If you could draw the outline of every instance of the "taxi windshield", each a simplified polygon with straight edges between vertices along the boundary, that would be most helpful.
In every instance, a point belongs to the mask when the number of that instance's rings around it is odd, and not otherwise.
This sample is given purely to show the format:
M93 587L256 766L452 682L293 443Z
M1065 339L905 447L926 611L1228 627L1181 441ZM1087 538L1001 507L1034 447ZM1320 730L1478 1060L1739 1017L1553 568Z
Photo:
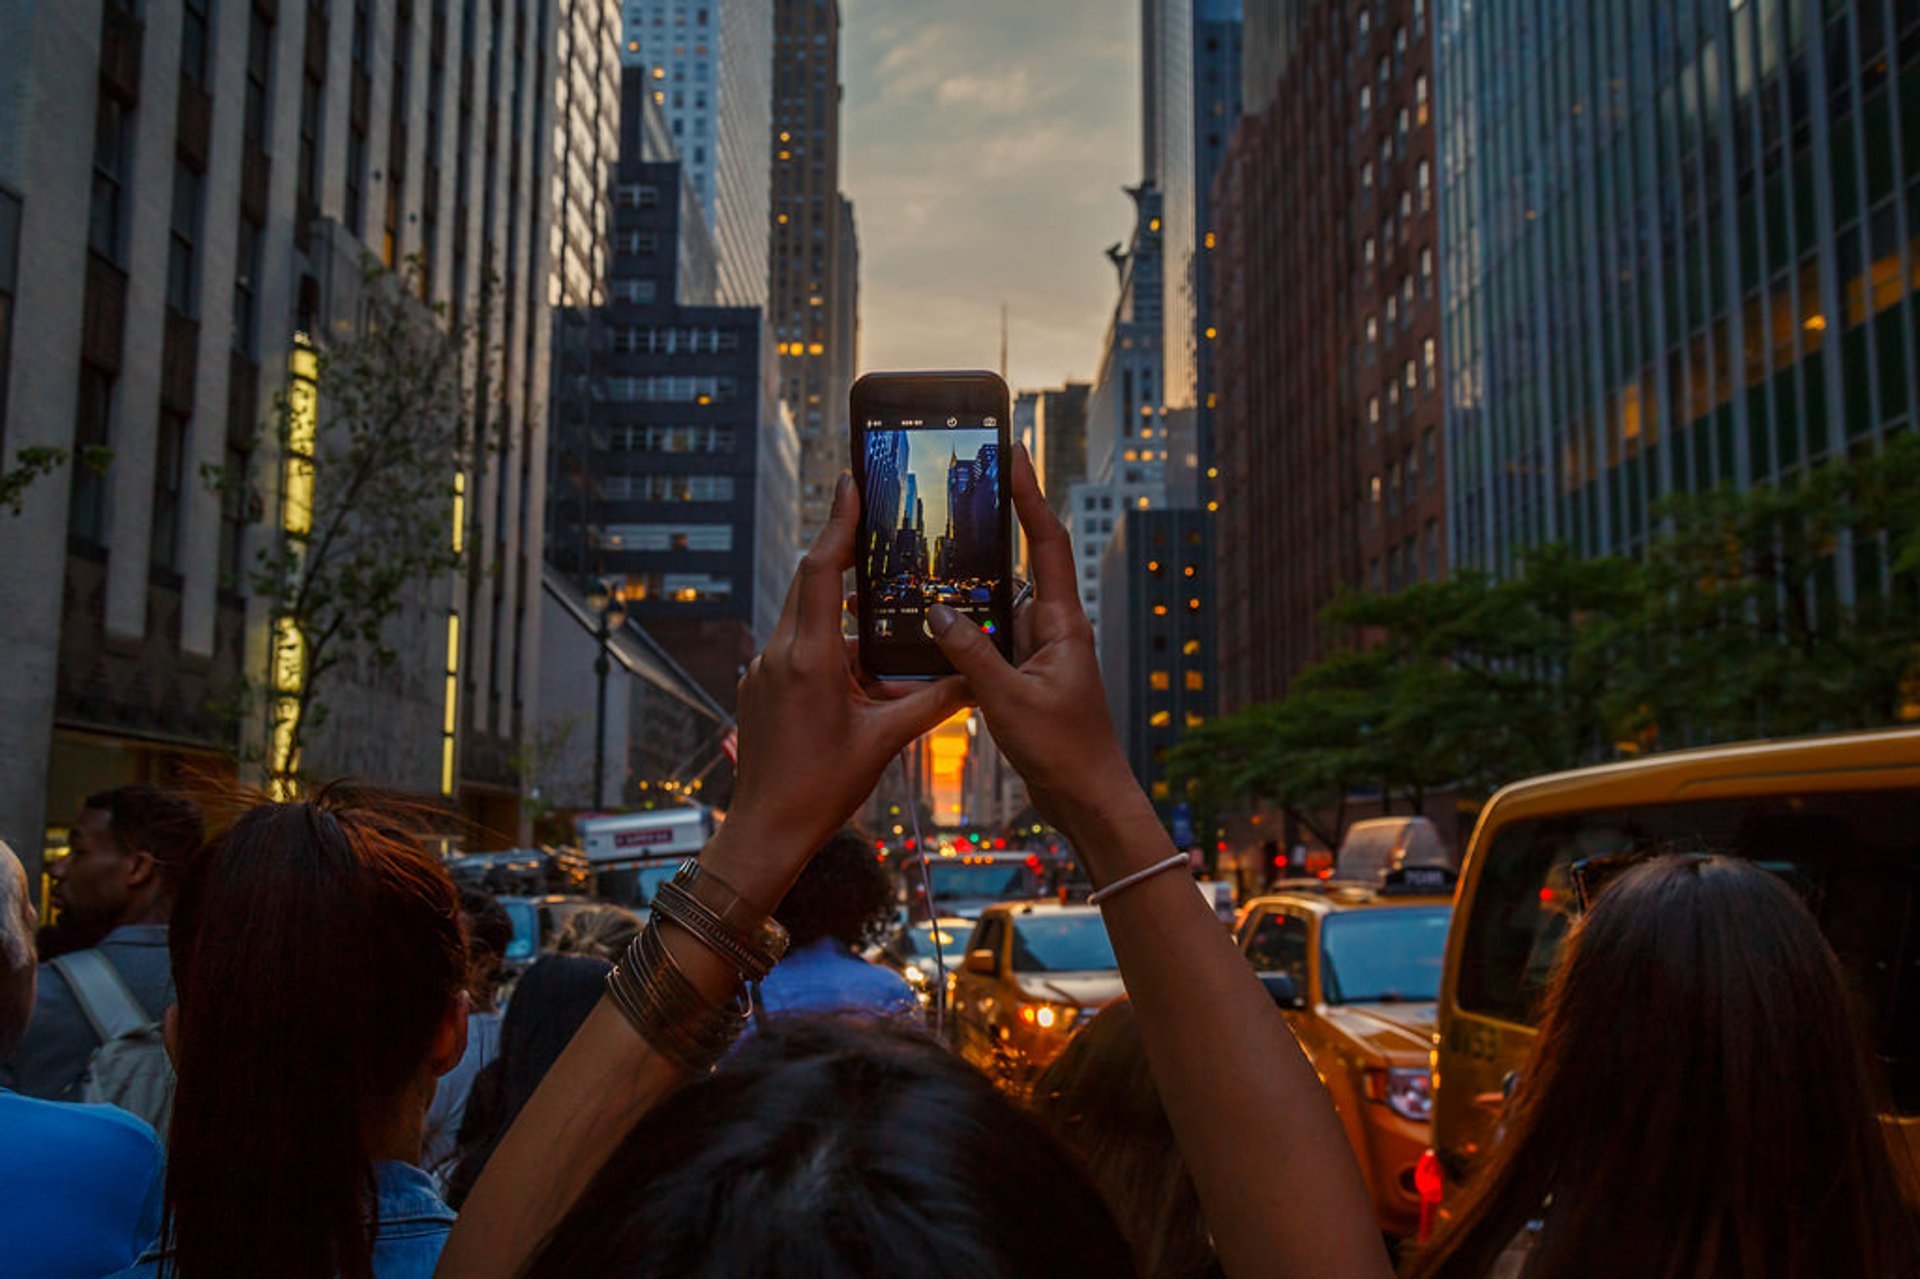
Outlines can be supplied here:
M951 924L943 928L930 923L915 926L905 932L899 949L905 957L932 956L937 944L949 965L957 966L964 957L971 925Z
M1419 1002L1436 1000L1442 973L1450 906L1375 909L1333 914L1322 925L1322 981L1326 1003Z
M967 863L935 862L928 867L935 902L963 901L969 899L1006 900L1034 896L1040 891L1039 877L1026 862L1017 860Z
M1079 972L1117 969L1118 965L1102 919L1098 914L1085 914L1026 917L1016 921L1013 941L1012 970L1021 973L1046 972Z

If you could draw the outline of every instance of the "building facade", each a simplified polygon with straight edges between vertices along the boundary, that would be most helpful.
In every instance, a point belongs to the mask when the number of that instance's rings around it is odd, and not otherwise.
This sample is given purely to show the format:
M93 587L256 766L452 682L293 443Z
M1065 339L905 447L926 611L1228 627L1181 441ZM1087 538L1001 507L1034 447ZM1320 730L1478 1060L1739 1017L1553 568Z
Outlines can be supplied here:
M1245 51L1247 67L1279 69L1271 86L1246 85L1248 100L1267 104L1244 119L1216 181L1218 307L1216 453L1221 602L1219 690L1223 710L1281 697L1296 674L1327 652L1318 615L1345 589L1391 592L1446 572L1445 467L1442 455L1431 24L1426 0L1380 0L1349 6L1296 6L1265 13Z
M1133 771L1165 818L1181 797L1172 791L1166 777L1167 754L1184 733L1209 721L1216 709L1209 652L1214 631L1214 563L1211 544L1212 517L1203 510L1134 510L1122 512L1100 567L1099 585L1107 618L1098 642L1111 713Z
M1655 6L1568 5L1523 28L1507 10L1450 2L1438 4L1448 448L1455 485L1448 515L1458 562L1503 574L1530 545L1559 540L1588 555L1636 552L1657 528L1656 503L1669 494L1790 482L1818 460L1866 449L1913 422L1917 272L1920 262L1920 10L1905 4L1803 2L1719 5L1689 1ZM1840 546L1825 588L1846 601L1883 589L1888 576L1877 544Z
M0 354L0 452L57 448L71 460L27 489L19 516L0 515L11 554L0 558L0 702L11 724L0 774L0 833L32 861L89 788L172 775L189 762L230 759L261 721L236 707L242 686L266 683L269 616L246 587L257 553L278 535L283 469L270 417L304 333L317 342L351 328L363 257L397 269L416 259L424 298L467 316L494 279L476 376L497 441L466 473L461 534L489 584L426 583L393 630L404 646L395 666L340 675L331 725L311 740L304 762L314 773L354 773L461 800L477 820L511 827L519 809L511 759L535 700L538 612L526 589L538 576L546 420L550 195L559 6L551 0L499 7L438 0L342 0L214 5L176 0L11 5L3 21L21 91L0 101L0 226L11 326ZM218 492L201 478L209 467L246 479Z
M661 643L718 702L730 707L741 669L774 629L793 567L797 534L798 443L791 417L777 395L777 356L759 308L685 304L675 294L686 259L681 240L709 236L679 160L654 158L659 132L648 124L660 109L644 91L627 93L622 106L623 151L615 182L611 297L590 325L601 341L590 353L590 377L569 392L584 398L586 430L565 436L554 479L553 565L572 582L617 576L630 617ZM643 84L641 71L628 69L629 86Z
M769 287L769 180L773 85L775 0L628 0L622 57L627 66L642 70L647 91L663 112L692 189L710 227L717 254L720 305L765 306Z
M836 0L775 0L775 16L770 317L781 362L781 394L794 413L802 441L801 536L808 543L827 519L838 475L848 467L848 395L856 363L858 249L852 207L840 193L840 11Z

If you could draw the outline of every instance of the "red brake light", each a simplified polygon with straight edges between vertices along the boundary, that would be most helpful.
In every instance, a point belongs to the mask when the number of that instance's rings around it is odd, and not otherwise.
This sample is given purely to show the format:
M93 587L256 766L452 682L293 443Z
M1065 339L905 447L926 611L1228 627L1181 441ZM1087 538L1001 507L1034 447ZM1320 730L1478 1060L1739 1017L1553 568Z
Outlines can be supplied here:
M1543 904L1549 904L1555 899L1555 891L1550 887L1544 886L1539 889L1538 895L1539 901Z
M993 841L993 848L996 850L1004 850L1006 847L1006 839L997 836Z
M1037 874L1042 871L1042 863L1040 858L1035 854L1029 854L1025 860L1025 865L1032 871Z
M1444 1185L1443 1173L1436 1152L1429 1148L1421 1154L1414 1167L1413 1180L1421 1205L1417 1241L1424 1244L1430 1240L1433 1224L1443 1197Z

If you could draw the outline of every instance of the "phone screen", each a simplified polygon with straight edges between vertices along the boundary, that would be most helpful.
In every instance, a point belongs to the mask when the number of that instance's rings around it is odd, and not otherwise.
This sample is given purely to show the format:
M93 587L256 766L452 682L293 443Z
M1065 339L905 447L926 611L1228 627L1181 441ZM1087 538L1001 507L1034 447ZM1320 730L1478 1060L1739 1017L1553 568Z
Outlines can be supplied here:
M988 374L988 386L966 376L901 377L878 396L871 378L854 394L856 471L863 498L858 563L862 660L869 673L879 678L925 678L951 673L927 626L928 609L944 603L970 619L1006 650L1011 588L1009 437L1002 384Z

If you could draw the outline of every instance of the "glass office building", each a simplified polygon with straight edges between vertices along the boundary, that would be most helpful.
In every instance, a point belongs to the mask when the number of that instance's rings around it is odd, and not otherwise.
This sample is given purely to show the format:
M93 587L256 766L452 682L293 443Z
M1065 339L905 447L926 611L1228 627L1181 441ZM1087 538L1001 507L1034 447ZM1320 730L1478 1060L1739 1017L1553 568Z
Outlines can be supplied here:
M1450 539L1455 563L1504 573L1527 546L1562 540L1586 555L1637 552L1657 528L1656 503L1667 494L1785 482L1820 459L1870 447L1912 421L1915 369L1913 296L1920 268L1920 7L1907 0L1669 0L1625 5L1608 0L1437 0ZM1843 599L1874 590L1883 568L1875 545L1836 554L1829 584Z

